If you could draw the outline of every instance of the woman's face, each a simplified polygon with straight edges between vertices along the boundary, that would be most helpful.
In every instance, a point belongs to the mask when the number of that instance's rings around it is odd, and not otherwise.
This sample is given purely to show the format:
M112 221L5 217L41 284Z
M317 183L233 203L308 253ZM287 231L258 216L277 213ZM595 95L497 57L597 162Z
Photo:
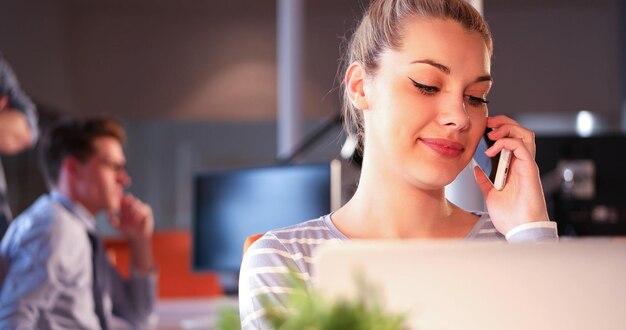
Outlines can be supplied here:
M477 32L469 32L458 23L450 20L412 18L404 23L402 48L398 50L387 50L381 54L378 71L372 76L365 75L363 82L363 97L367 104L363 108L365 127L365 156L376 163L402 176L413 184L425 189L438 189L450 183L469 162L485 129L488 112L486 100L491 84L489 52L482 37Z

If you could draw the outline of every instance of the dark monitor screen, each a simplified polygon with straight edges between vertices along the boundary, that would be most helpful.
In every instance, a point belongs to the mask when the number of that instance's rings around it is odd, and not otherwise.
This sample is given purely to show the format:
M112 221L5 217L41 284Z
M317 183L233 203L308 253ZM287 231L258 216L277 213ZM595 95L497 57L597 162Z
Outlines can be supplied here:
M536 159L544 184L550 217L558 223L559 234L569 236L609 236L626 235L626 179L624 163L620 155L626 147L626 135L617 134L586 137L571 136L536 136L537 151ZM551 189L546 182L553 182Z
M243 243L248 236L291 225L321 216L330 212L330 184L331 176L329 163L313 164L249 168L207 172L196 174L194 180L195 191L194 196L195 201L193 219L193 268L197 271L238 272L241 264Z

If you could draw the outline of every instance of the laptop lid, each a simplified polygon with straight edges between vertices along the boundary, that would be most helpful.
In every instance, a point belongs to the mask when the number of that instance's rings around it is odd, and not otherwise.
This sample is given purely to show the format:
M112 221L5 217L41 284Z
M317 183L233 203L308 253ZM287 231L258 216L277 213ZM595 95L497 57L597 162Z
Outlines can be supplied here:
M392 311L405 312L409 329L586 329L626 329L626 240L608 239L585 239L537 244L509 244L501 242L433 241L355 241L324 246L318 250L313 282L322 293L331 297L345 296L350 297L356 295L355 276L362 273L367 283L379 289L384 305Z

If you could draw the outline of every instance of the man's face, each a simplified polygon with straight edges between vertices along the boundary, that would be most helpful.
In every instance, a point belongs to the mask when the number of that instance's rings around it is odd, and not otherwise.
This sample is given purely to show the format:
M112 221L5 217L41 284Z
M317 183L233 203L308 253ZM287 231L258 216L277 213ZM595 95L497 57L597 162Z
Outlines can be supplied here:
M131 180L125 168L126 161L121 144L118 140L112 137L100 137L93 140L94 154L89 157L85 162L78 162L75 179L75 185L76 199L93 214L103 211L118 211L120 207L120 202L124 193L124 189L130 185Z

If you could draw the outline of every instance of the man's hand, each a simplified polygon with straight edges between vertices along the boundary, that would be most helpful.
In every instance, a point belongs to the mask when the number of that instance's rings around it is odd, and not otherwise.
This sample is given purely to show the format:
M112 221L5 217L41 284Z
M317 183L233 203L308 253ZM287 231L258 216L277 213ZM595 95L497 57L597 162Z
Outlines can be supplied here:
M123 197L120 203L119 215L117 217L113 212L109 211L109 216L112 225L131 241L143 240L150 239L153 233L154 225L153 215L151 207L134 196L127 192Z
M154 269L154 262L151 249L151 239L154 229L154 221L151 207L131 194L127 193L123 197L120 204L119 216L116 216L114 212L109 211L109 218L112 226L121 232L124 236L130 240L133 259L133 266L140 271L148 272Z

